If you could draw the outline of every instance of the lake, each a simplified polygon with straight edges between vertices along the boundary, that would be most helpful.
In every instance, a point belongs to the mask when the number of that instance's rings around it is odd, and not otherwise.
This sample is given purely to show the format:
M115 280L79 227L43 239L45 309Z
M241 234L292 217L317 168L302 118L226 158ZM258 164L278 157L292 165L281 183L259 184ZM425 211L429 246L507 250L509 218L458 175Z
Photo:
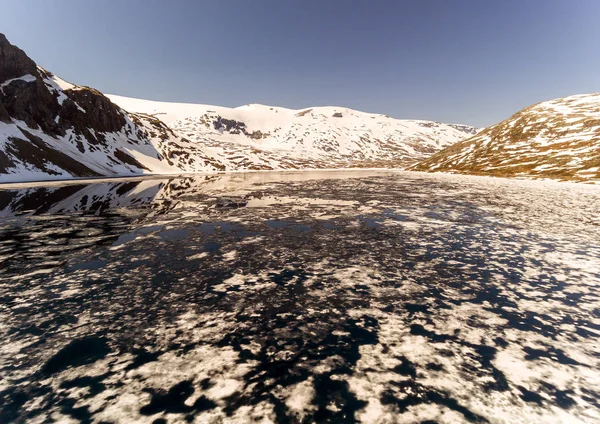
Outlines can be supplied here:
M249 173L4 186L0 195L0 422L244 422L423 422L600 422L600 186L388 171L333 171L293 173Z

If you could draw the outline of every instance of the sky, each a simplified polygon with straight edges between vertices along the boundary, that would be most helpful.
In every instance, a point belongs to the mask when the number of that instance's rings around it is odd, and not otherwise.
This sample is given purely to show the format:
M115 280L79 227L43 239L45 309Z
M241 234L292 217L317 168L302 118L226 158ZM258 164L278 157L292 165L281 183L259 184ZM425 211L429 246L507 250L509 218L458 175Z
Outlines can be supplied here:
M296 109L314 106L343 106L367 112L386 114L396 118L421 119L486 126L499 122L528 105L553 98L600 91L600 0L169 0L0 0L0 31L40 65L72 83L94 87L105 93L155 100L209 104L234 107L253 102Z

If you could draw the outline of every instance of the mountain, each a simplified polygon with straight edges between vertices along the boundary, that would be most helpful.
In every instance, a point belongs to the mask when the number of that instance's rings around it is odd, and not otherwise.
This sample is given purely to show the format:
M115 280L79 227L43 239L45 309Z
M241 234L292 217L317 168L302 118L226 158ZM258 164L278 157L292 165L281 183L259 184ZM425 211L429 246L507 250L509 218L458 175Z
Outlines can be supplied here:
M526 108L504 121L482 131L475 136L455 144L437 153L413 166L413 170L433 172L437 171L467 174L499 176L504 177L527 177L588 182L600 182L600 93L578 95L542 102Z
M235 169L279 169L316 168L381 167L400 167L426 157L439 150L475 133L474 127L458 125L447 125L438 122L394 119L384 115L365 113L341 107L316 107L297 110L253 104L232 108L205 105L159 102L108 95L113 102L128 110L148 114L164 121L177 133L191 140L212 148Z
M0 182L123 175L132 175L146 173L173 173L224 170L222 163L210 152L205 153L197 144L186 141L157 119L146 115L128 113L112 103L108 98L92 88L71 84L35 64L23 51L9 43L4 35L0 34Z
M472 134L474 128L460 125L447 125L435 122L402 120L335 107L324 107L296 110L256 105L249 105L236 108L156 102L105 95L92 88L69 83L39 66L17 47L9 43L5 36L0 33L0 182L33 181L81 177L124 176L147 174L172 174L244 170L368 167L397 167L413 163Z

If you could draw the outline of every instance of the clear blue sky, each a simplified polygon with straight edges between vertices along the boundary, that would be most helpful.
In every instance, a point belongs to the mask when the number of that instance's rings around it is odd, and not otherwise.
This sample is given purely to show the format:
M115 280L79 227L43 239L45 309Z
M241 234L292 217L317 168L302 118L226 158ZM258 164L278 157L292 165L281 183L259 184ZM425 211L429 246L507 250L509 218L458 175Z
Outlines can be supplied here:
M600 0L205 0L26 0L0 0L0 31L27 52L38 64L73 82L97 88L103 92L157 100L204 103L228 106L257 103L297 108L322 105L337 105L404 118L419 118L484 126L500 121L527 105L551 98L600 91Z

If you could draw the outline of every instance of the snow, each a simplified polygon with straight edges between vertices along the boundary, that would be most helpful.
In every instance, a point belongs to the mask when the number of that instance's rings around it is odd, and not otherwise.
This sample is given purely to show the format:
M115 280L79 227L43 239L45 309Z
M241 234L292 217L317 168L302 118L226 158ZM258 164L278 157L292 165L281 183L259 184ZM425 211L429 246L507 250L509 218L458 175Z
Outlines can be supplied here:
M29 74L16 78L10 79L0 84L0 89L2 89L6 87L16 81L33 82L36 80L36 77L30 74Z
M113 102L129 112L139 112L154 115L167 124L174 121L188 117L201 115L208 110L212 110L221 109L214 106L188 103L178 103L151 101L142 99L132 98L109 94L106 96Z
M5 145L10 137L22 137L23 135L17 126L11 123L9 124L0 121L0 147L4 148Z
M396 167L404 160L414 160L428 156L432 152L452 144L469 136L471 127L449 125L426 121L394 119L384 115L365 113L342 107L329 106L308 108L297 110L253 104L232 108L196 104L160 102L109 95L112 101L128 111L150 114L162 120L181 135L195 142L212 148L235 169L249 169L257 165L267 169L278 169L290 167L309 168L322 167L324 162L331 167L350 167L354 164L363 166L370 161L396 162ZM236 128L224 128L223 119L236 121Z
M52 74L49 80L51 80L53 84L54 85L58 87L62 90L71 90L77 88L77 86L68 82L53 74Z

